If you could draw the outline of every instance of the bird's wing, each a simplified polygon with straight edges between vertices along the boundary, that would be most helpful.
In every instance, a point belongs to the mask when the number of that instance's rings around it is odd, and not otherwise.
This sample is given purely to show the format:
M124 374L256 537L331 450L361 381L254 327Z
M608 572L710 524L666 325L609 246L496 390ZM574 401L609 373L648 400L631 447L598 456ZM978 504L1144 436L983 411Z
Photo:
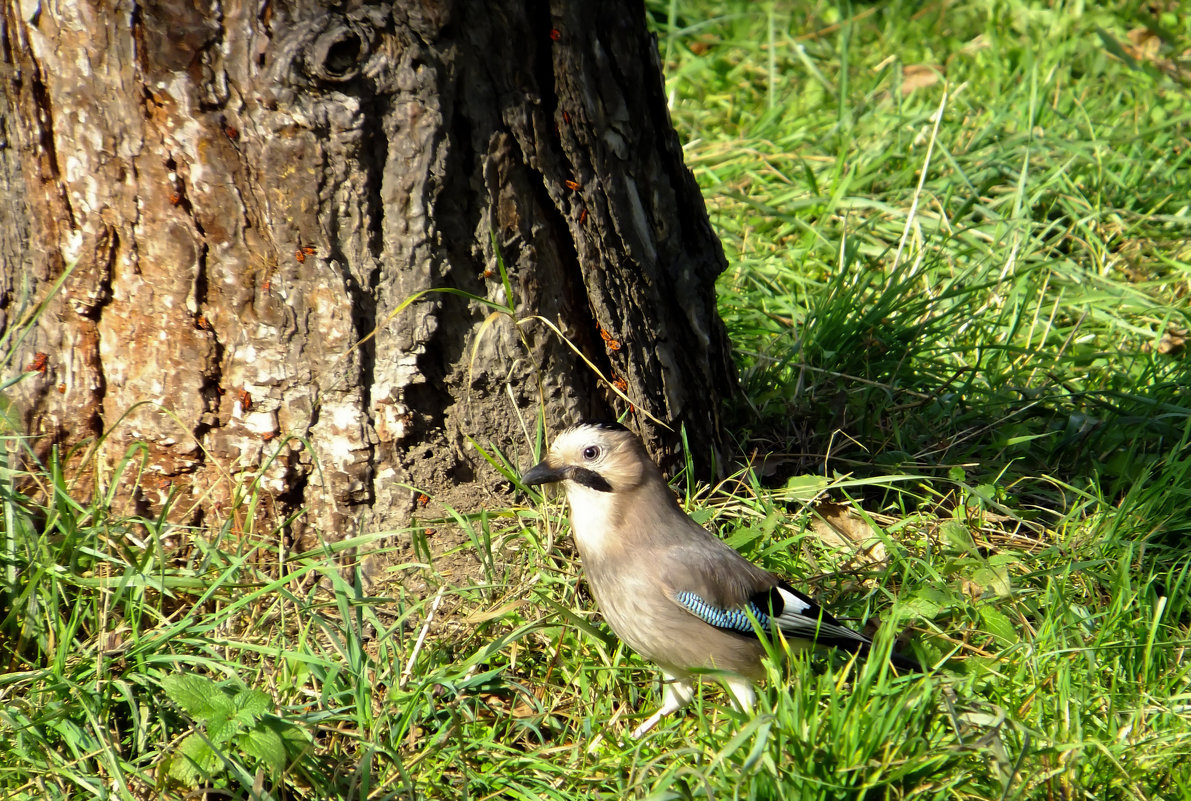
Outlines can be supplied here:
M755 636L754 619L762 630L777 628L788 638L808 640L820 645L838 647L849 651L864 650L872 643L868 638L845 627L813 601L784 582L780 582L767 589L759 590L737 605L725 606L711 602L695 591L679 590L673 594L673 600L692 614L714 627L744 635Z
M686 611L716 628L747 636L755 636L754 618L762 629L778 628L788 637L813 641L820 645L839 647L850 651L865 650L872 643L868 638L847 628L811 599L771 573L752 564L720 541L709 539L671 550L666 560L670 598Z
M757 601L763 608L766 602L773 611L773 621L785 634L812 640L819 644L840 647L850 651L871 645L871 639L846 627L809 597L794 588L784 581L780 581L763 601Z

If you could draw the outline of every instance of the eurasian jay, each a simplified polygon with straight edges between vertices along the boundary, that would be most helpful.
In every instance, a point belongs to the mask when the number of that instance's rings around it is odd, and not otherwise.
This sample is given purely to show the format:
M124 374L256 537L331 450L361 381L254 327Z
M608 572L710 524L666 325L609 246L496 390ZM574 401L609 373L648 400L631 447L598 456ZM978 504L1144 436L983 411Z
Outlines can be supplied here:
M522 475L525 485L561 482L569 502L571 527L589 586L604 617L623 642L661 667L664 679L662 707L632 732L635 739L649 731L663 716L683 708L693 697L695 679L716 670L741 709L750 710L755 698L753 683L764 675L761 660L765 650L753 626L778 630L798 650L818 644L866 654L872 640L847 628L802 593L771 572L754 565L687 516L636 435L617 423L585 423L567 430L556 438L545 459ZM915 660L893 653L891 664L906 671L923 670Z

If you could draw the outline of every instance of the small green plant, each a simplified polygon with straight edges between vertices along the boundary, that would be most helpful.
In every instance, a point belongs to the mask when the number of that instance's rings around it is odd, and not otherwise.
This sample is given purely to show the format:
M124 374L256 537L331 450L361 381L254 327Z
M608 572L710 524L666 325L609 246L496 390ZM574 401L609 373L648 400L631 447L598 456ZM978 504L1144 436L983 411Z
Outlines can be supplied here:
M161 684L168 698L190 716L200 728L185 736L168 762L168 776L186 785L195 787L215 779L232 767L233 761L244 756L249 767L265 766L275 775L280 774L310 743L304 730L281 719L275 712L273 702L265 692L249 688L225 689L208 678L193 674L176 674L162 678Z
M1168 3L778 3L648 0L665 59L672 114L731 264L718 292L755 418L735 430L752 462L714 488L676 479L685 508L740 551L825 601L851 623L905 632L912 651L942 670L911 680L819 655L773 660L754 716L739 716L715 684L702 685L690 708L640 742L626 736L660 692L642 659L607 634L581 577L562 505L489 505L403 531L367 532L301 555L281 550L279 531L244 534L231 519L194 528L118 514L105 494L82 491L69 454L34 456L3 396L28 363L30 306L1 334L0 468L0 799L284 798L291 799L681 798L932 801L1191 798L1191 405L1185 388L1191 380L1191 246L1188 64L1191 18ZM345 566L351 555L380 544L389 550L391 576L371 585ZM512 487L530 457L471 443ZM558 422L540 417L524 425L531 451ZM488 327L516 318L516 308L469 297L488 306ZM118 470L145 470L141 451L131 451ZM255 483L237 497L247 507L259 502ZM507 300L516 296L493 249Z

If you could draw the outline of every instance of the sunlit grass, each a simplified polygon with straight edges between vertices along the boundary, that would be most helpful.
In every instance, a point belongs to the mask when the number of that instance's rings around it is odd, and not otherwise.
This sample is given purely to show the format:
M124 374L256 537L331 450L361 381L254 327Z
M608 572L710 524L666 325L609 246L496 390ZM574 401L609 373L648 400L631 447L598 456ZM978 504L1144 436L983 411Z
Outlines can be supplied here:
M685 508L753 560L783 574L886 643L897 637L940 671L924 677L894 677L880 665L821 655L773 662L754 717L742 718L713 683L701 688L691 708L637 742L626 735L659 701L655 672L609 634L596 612L567 539L566 507L525 494L483 514L457 514L401 532L372 532L302 556L281 551L280 532L245 529L256 490L247 485L224 519L199 532L114 514L101 495L86 505L57 460L20 472L21 439L3 434L0 661L0 796L16 798L184 798L197 789L232 798L1058 799L1191 797L1191 710L1187 537L1191 532L1191 377L1185 349L1191 264L1188 62L1191 16L1161 4L989 3L785 4L678 2L648 5L666 65L673 116L730 262L718 288L749 402L734 415L741 449L757 459L714 487L677 480ZM186 737L220 725L171 701L162 680L185 672L212 678L230 698L270 698L268 708L241 710L237 731L262 732L276 716L303 735L280 772L262 758L269 744L237 740L193 787L168 771ZM412 545L378 583L365 583L351 556L398 538ZM455 554L431 554L426 528L453 526L461 533ZM473 563L466 575L438 568L453 558Z

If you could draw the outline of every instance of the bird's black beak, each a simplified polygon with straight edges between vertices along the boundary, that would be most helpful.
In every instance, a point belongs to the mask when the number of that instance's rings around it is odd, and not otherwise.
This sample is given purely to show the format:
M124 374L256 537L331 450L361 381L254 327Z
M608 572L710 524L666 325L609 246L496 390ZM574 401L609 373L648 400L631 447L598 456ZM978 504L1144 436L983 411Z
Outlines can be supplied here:
M553 483L561 481L565 478L564 472L549 465L546 461L542 461L530 469L522 475L522 480L525 485L537 485Z

